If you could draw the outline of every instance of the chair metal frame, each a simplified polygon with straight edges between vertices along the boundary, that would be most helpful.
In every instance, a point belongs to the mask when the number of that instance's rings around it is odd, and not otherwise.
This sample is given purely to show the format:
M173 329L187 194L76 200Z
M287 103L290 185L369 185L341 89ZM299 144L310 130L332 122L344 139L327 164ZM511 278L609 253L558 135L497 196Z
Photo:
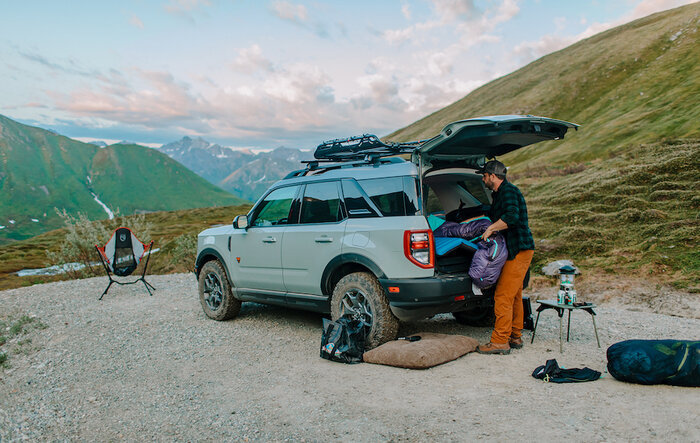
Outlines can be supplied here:
M152 241L147 245L144 244L144 253L141 257L148 252L142 274L139 278L133 281L126 282L122 282L112 278L112 274L105 260L110 261L104 254L103 250L97 245L95 245L99 257L109 279L109 283L107 287L99 298L98 300L101 300L113 284L126 285L134 284L140 281L143 282L150 296L153 295L150 289L155 290L157 289L144 279L146 274L154 241Z

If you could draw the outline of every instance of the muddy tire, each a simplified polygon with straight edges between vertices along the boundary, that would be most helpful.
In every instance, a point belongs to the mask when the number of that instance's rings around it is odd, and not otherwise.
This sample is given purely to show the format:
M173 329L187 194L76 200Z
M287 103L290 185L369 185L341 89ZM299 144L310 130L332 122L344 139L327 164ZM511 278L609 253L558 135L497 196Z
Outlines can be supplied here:
M223 266L217 259L206 263L202 268L199 275L198 286L199 297L204 313L210 318L219 321L223 321L233 318L240 312L241 302L233 296L231 289L231 285L224 270Z
M386 342L396 339L398 333L399 321L391 311L383 288L372 274L363 272L358 272L347 275L340 280L334 288L331 300L331 314L333 321L343 317L361 321L368 331L365 350L372 349Z

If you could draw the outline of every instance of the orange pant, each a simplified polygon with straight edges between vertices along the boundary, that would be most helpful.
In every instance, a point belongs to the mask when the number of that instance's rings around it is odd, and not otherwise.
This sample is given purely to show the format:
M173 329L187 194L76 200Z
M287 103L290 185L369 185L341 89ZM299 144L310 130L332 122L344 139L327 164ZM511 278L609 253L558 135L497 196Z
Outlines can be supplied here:
M497 284L494 297L495 305L495 326L490 342L502 344L508 343L510 337L515 338L521 337L523 325L523 310L522 297L523 281L534 254L534 250L525 250L519 252L513 260L506 261Z

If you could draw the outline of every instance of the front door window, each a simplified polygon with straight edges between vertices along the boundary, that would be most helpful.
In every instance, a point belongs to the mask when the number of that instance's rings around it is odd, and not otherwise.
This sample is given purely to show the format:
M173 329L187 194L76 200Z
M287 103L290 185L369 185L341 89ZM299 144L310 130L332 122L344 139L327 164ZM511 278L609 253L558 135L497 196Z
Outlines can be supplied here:
M268 194L256 210L257 213L252 221L251 226L258 227L281 225L288 224L290 211L291 206L299 186L290 186L274 190Z

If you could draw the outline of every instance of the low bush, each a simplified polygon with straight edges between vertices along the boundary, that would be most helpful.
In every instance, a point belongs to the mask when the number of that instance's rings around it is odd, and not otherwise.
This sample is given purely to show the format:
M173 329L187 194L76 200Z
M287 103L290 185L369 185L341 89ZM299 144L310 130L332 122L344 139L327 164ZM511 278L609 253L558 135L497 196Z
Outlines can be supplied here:
M173 246L171 252L172 262L175 266L183 269L189 271L193 269L196 257L197 245L197 234L182 234L172 241Z

